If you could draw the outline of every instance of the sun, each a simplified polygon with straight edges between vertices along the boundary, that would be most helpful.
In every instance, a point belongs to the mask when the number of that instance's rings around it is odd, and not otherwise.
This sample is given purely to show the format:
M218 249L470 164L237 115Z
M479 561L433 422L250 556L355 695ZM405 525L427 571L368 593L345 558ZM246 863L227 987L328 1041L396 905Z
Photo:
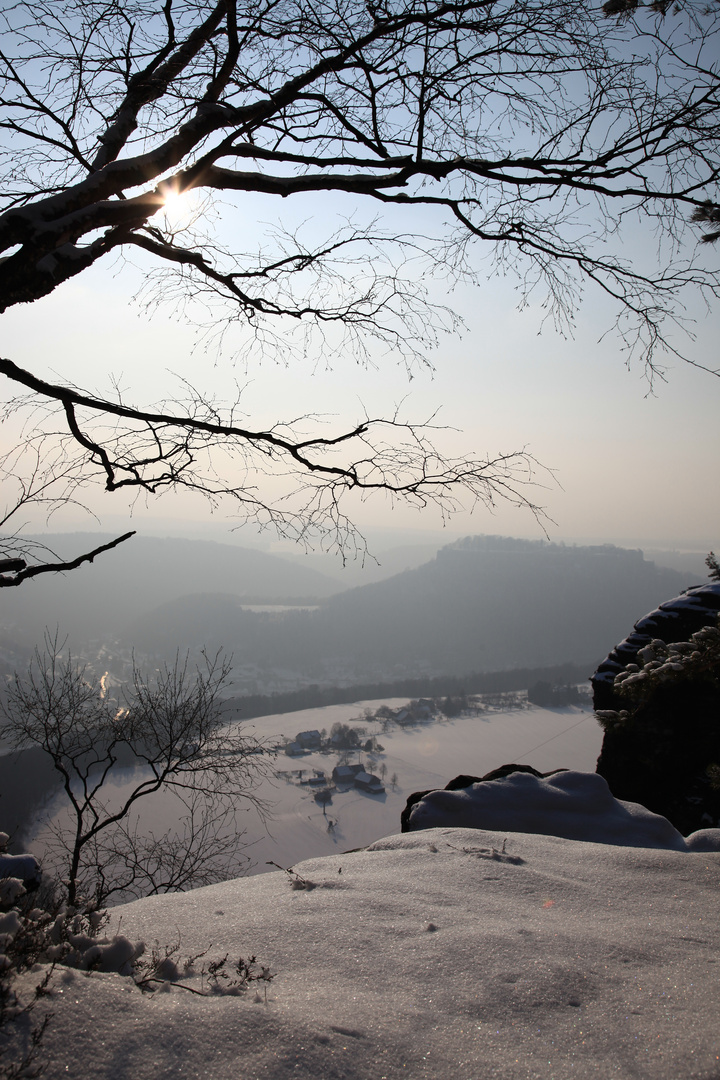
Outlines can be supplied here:
M172 232L179 231L191 224L194 210L191 192L168 190L164 197L164 201L160 211L163 216L165 227Z

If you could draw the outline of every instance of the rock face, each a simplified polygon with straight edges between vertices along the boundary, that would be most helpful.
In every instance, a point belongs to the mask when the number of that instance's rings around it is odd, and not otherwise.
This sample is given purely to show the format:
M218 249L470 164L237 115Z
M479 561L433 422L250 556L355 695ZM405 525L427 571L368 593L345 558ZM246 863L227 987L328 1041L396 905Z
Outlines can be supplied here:
M708 625L716 624L720 610L720 583L713 582L689 589L682 594L664 603L636 622L632 632L610 652L606 659L600 664L591 679L594 709L599 710L623 708L622 699L614 692L614 678L627 664L636 662L638 651L656 638L668 644L687 641L693 633Z
M620 694L614 678L630 664L643 663L641 651L657 640L670 644L685 642L705 626L717 626L720 603L720 582L694 588L666 603L637 622L632 633L611 652L592 677L596 710L627 710L628 717L607 726L596 771L606 779L615 798L637 802L668 818L682 834L720 824L720 787L712 774L713 766L720 766L720 672L715 664L707 665L692 678L678 665L677 677L660 682L649 678L646 689L630 698Z

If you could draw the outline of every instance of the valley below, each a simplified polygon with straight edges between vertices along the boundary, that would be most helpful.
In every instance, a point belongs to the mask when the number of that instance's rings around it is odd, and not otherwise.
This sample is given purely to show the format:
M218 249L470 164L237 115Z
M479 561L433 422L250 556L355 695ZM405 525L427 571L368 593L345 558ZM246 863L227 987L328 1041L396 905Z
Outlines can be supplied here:
M411 792L443 787L459 773L480 776L508 762L530 765L542 772L562 768L593 772L602 741L602 730L588 704L543 708L529 704L524 693L499 695L473 696L463 714L450 718L438 714L424 722L405 725L374 717L378 708L401 712L407 700L366 701L259 718L243 724L244 733L255 737L270 749L264 774L239 820L242 831L237 840L237 873L261 874L279 866L288 869L301 860L353 850L400 831L400 815ZM334 724L348 725L363 743L371 739L381 750L312 751L289 755L284 750L301 731L330 731ZM139 830L160 835L176 826L182 808L172 793L162 793L141 801ZM28 830L28 846L39 858L48 853L49 827L63 827L63 795L52 799L41 815L44 825ZM362 763L366 771L382 780L383 793L373 794L348 783L332 783L333 768L345 762ZM108 796L118 803L140 776L138 770L118 769ZM331 790L331 799L324 806L314 798L319 786L308 781L322 774Z

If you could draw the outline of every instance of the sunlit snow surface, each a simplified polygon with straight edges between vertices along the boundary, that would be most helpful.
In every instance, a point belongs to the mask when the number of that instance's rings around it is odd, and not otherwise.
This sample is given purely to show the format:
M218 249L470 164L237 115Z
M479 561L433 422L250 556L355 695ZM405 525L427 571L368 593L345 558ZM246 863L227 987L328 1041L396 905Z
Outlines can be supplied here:
M55 1014L42 1043L47 1080L64 1077L148 1080L167 1077L382 1080L400 1078L647 1078L712 1080L720 1074L720 1025L718 1015L720 854L612 846L537 835L444 828L387 837L362 852L310 860L296 868L313 889L293 890L289 875L279 872L225 883L191 893L143 900L113 911L113 925L132 938L180 944L180 957L211 948L207 958L254 954L276 974L265 1003L247 996L203 999L177 987L145 997L130 980L114 975L55 974L48 1008ZM198 974L187 985L201 986Z

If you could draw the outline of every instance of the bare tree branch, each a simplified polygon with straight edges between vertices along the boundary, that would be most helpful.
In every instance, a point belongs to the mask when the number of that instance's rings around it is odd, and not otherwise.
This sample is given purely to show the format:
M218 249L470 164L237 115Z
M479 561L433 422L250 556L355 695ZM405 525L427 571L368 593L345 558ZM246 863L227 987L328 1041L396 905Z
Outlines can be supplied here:
M700 1L607 4L599 11L578 0L402 0L396 3L264 0L247 7L232 0L121 0L110 5L91 0L19 0L0 13L0 310L39 299L114 253L137 252L150 283L150 300L177 302L193 315L206 303L219 340L227 327L245 326L249 351L288 349L296 331L301 348L325 345L330 328L342 335L335 349L362 357L377 342L409 364L427 360L440 325L452 326L452 317L428 303L417 251L452 279L477 281L476 249L488 250L521 281L522 302L542 288L548 315L562 332L569 330L586 284L613 303L622 342L653 378L663 349L678 355L667 334L683 320L683 295L719 296L720 270L711 244L719 238L720 14ZM507 469L530 464L522 453L464 463L439 462L415 426L368 418L329 438L299 435L279 423L265 432L240 423L197 390L189 408L132 406L54 382L4 359L0 374L63 409L64 429L55 433L86 480L101 479L108 490L135 488L154 493L184 484L217 499L228 494L253 515L286 528L287 520L244 483L198 469L198 454L240 455L244 469L286 463L310 485L311 529L320 528L319 497L331 533L342 518L337 501L342 490L445 501L506 494ZM396 207L432 214L439 234L433 242L361 223L310 247L291 235L252 256L232 252L202 206L192 227L174 228L162 211L171 195L227 192L240 209L248 192L300 201L328 191L391 214ZM651 231L658 256L628 259L622 233L628 226ZM406 439L394 452L374 435L392 428ZM331 454L363 443L363 452L341 462ZM104 430L88 416L109 420Z
M28 566L23 559L0 561L0 588L18 586L24 581L41 574L66 572L77 568L85 563L92 562L99 555L116 547L135 535L134 529L115 539L69 561ZM15 576L11 578L4 575L11 572L15 572Z
M490 508L501 499L530 510L541 521L542 509L528 495L542 469L526 450L474 460L448 458L437 451L428 436L436 426L432 417L417 423L402 421L397 413L387 418L364 417L359 423L335 436L315 435L305 438L294 432L319 418L305 416L268 430L254 430L234 422L234 407L224 409L199 397L188 387L191 396L183 412L147 411L119 402L96 398L72 388L46 383L6 360L0 360L0 372L12 371L13 378L48 399L49 409L59 400L73 441L84 449L84 474L100 473L106 490L135 489L152 493L183 488L201 493L213 502L225 497L240 505L246 518L305 545L323 540L342 549L353 534L353 525L342 509L342 498L353 491L363 497L377 492L422 507L434 504L445 516L458 508L460 494ZM236 482L232 483L212 468L213 453L234 453ZM265 474L285 483L282 494L272 501L257 490L257 477ZM108 416L128 423L108 427Z

